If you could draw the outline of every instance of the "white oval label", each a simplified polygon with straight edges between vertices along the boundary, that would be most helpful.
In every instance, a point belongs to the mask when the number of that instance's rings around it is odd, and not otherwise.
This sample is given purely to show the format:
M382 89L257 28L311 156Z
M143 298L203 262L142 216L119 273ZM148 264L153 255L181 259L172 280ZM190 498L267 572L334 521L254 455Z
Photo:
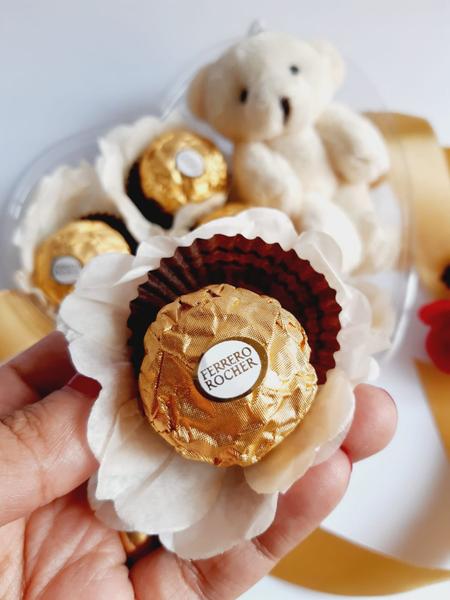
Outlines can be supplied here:
M175 162L178 170L185 176L191 178L201 177L205 171L205 165L203 156L200 153L193 149L183 149L176 154Z
M67 255L68 256L61 256L54 259L52 265L52 276L54 280L63 285L73 285L77 280L83 267L80 261L75 257Z
M242 339L230 339L217 343L205 352L199 363L197 371L197 381L201 391L210 398L220 400L232 400L243 396L251 391L264 374L265 362L262 358L264 351L258 344L250 340Z

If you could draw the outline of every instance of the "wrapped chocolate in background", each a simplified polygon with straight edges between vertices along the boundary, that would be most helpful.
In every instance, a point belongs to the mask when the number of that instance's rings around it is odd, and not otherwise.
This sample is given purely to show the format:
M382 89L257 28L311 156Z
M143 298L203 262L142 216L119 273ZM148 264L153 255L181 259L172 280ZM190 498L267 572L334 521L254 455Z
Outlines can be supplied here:
M153 235L186 233L201 218L225 203L228 193L228 179L226 162L222 153L211 140L197 133L175 113L163 121L153 116L144 117L131 124L118 126L99 139L100 154L96 163L96 170L104 188L124 216L125 222L131 233L140 241L145 240Z
M114 203L106 194L102 188L93 167L84 162L77 167L61 166L50 174L43 177L33 191L29 204L14 234L14 241L19 253L20 267L15 275L15 279L20 289L37 297L49 313L53 313L59 302L70 290L83 266L95 255L107 251L131 252L135 250L135 243L123 224L122 218ZM92 218L90 223L81 220Z
M174 129L157 136L148 146L131 168L127 180L126 189L129 196L147 220L166 229L172 229L177 213L184 208L188 210L191 204L200 206L215 196L223 196L227 191L227 166L223 155L211 141L185 129Z
M95 256L106 253L130 253L132 248L125 238L119 231L103 221L99 215L95 218L88 218L71 222L47 237L40 243L35 252L32 280L33 284L41 291L52 306L57 307L67 294L71 292L84 266Z

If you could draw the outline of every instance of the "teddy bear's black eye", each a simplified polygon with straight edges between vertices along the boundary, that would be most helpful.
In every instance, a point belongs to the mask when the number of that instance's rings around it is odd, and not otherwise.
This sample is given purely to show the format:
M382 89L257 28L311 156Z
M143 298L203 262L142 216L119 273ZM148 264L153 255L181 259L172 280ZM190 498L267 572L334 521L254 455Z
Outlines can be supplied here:
M241 103L245 103L247 101L248 95L248 90L245 88L243 88L240 93L239 99Z
M295 75L299 73L300 72L300 68L296 65L291 65L289 68L291 73Z

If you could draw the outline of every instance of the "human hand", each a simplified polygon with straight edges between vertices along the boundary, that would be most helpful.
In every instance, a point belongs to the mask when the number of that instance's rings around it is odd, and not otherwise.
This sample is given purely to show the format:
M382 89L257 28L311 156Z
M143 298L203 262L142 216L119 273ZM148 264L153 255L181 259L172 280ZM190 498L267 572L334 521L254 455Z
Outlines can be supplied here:
M380 451L392 437L396 422L396 409L389 395L380 389L366 385L357 387L355 419L343 445L328 461L312 469L280 498L275 521L267 531L254 540L242 544L220 556L207 560L185 561L159 547L136 562L129 571L118 532L109 529L96 519L87 502L84 483L98 466L86 443L86 424L91 407L99 390L98 383L75 374L69 358L66 342L61 334L56 332L0 368L0 598L7 600L57 600L61 599L106 600L150 599L221 600L236 598L271 570L280 559L316 528L341 499L346 489L354 462Z

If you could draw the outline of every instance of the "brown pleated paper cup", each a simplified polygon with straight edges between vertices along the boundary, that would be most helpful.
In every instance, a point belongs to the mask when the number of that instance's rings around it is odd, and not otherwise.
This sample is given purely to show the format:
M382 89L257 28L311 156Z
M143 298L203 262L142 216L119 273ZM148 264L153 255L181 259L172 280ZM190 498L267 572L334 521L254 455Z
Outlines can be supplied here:
M131 312L128 324L131 331L130 343L135 366L138 370L143 358L143 338L149 326L155 319L160 309L182 295L202 289L207 285L225 283L275 298L283 308L292 313L305 329L311 349L311 364L315 367L319 385L325 382L327 372L335 366L334 354L339 348L337 337L341 327L339 317L341 308L336 299L336 292L328 283L325 276L315 271L308 261L300 258L294 250L284 251L278 243L268 244L259 238L248 239L240 235L230 237L218 234L207 240L196 239L190 247L179 247L172 257L161 260L159 268L149 272L147 281L139 287L138 296L131 303Z

